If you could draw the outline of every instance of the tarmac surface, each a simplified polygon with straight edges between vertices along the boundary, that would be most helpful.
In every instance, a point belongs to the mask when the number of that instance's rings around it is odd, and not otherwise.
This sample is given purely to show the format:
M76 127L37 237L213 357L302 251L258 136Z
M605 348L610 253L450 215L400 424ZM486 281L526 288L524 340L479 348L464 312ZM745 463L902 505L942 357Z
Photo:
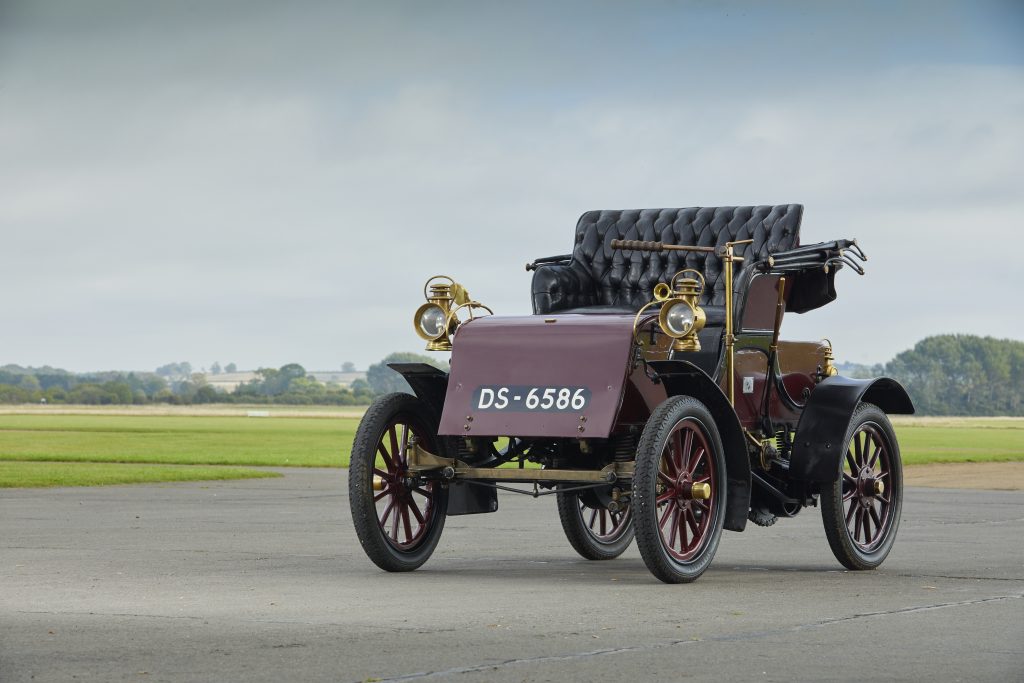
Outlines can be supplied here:
M651 577L634 547L614 562L586 562L574 554L563 536L552 499L503 494L498 514L449 518L436 554L421 570L406 574L382 573L362 554L349 519L345 473L338 470L286 470L282 479L68 489L0 490L0 681L126 680L139 681L334 681L853 680L1024 681L1024 492L908 489L897 543L887 562L876 572L847 572L832 558L815 508L767 529L752 526L742 534L726 532L714 563L698 583L668 586Z

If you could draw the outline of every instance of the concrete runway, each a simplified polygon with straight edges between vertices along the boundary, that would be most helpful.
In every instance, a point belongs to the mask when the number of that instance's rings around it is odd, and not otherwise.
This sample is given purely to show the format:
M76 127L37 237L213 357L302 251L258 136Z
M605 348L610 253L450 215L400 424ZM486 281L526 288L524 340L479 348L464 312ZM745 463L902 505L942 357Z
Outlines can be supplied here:
M393 576L377 570L362 553L350 524L344 472L338 470L288 470L284 479L72 489L0 491L0 680L277 681L453 680L457 681L730 680L1024 680L1024 493L909 489L897 543L884 567L874 572L846 573L830 554L816 508L769 528L725 533L714 565L696 584L665 586L649 575L634 546L619 560L595 564L576 557L562 535L552 499L502 495L498 514L450 518L435 556L418 572Z

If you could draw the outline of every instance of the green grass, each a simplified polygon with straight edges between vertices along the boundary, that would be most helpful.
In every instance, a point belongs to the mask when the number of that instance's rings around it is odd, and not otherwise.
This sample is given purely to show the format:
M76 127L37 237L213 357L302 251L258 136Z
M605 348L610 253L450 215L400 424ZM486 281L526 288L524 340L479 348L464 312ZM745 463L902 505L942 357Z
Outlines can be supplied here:
M1018 461L1024 460L1024 420L1018 421L1005 420L992 422L979 420L978 425L960 426L963 421L948 425L923 424L902 424L897 422L895 426L904 464L919 464L945 462L973 462Z
M118 484L259 478L282 476L274 472L228 467L148 465L104 463L64 462L22 462L0 461L0 488L113 485Z
M127 463L178 465L320 466L346 467L358 419L353 417L280 417L258 418L214 416L90 415L33 414L0 414L0 461ZM1024 461L1024 419L947 419L898 419L895 424L906 464L941 462ZM222 471L207 468L209 476Z
M0 415L0 460L117 462L176 464L335 467L347 466L351 444L358 422L357 418L266 418L186 416L64 415L31 414L27 415Z

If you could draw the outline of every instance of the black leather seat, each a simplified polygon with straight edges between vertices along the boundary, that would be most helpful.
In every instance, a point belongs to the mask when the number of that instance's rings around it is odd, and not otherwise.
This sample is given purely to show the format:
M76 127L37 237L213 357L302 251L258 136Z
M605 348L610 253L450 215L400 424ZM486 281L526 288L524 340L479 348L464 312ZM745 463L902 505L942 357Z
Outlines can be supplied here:
M738 246L735 253L745 259L735 267L734 286L738 295L745 285L744 268L776 252L799 246L799 230L803 208L800 204L776 206L702 207L675 209L613 210L585 212L578 221L571 260L567 263L543 264L536 269L532 283L532 301L535 314L562 313L634 313L651 299L655 284L668 281L679 269L692 268L704 275L706 287L700 302L708 317L708 327L724 325L725 286L721 259L712 252L649 252L613 250L609 244L615 239L654 241L678 245L721 247L727 242L754 239L751 244Z

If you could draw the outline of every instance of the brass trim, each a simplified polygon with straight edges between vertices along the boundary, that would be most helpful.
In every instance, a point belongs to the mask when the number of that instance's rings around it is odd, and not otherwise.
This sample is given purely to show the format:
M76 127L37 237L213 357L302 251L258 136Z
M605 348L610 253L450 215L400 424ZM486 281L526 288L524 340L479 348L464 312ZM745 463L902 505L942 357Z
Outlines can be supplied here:
M466 308L469 312L469 319L475 319L473 309L481 308L493 315L493 310L479 302L472 300L467 290L448 275L436 275L429 278L424 285L424 294L426 302L418 307L414 314L413 324L416 334L427 342L426 351L452 351L451 336L461 323L457 316L458 311ZM436 307L440 309L446 321L441 333L435 336L430 336L424 333L420 325L421 316L431 307Z
M735 341L733 333L733 310L734 262L742 262L744 258L735 256L734 251L734 246L753 243L753 239L725 243L721 256L724 262L726 319L725 330L726 357L728 384L727 389L727 396L731 405L735 406L735 392L734 351Z
M708 500L711 496L711 485L703 481L702 483L692 483L690 487L689 496L691 499L700 500Z
M735 406L734 385L734 346L732 312L733 278L733 247L732 243L727 243L723 257L724 262L725 284L725 345L728 383L727 390L727 396L730 404Z
M466 463L453 458L445 458L432 453L421 447L415 441L411 441L407 453L409 465L409 472L419 474L451 468L451 479L477 479L527 483L537 483L553 481L562 482L605 482L610 483L623 478L632 478L634 471L634 463L613 463L600 470L566 470L558 469L536 470L471 467Z

